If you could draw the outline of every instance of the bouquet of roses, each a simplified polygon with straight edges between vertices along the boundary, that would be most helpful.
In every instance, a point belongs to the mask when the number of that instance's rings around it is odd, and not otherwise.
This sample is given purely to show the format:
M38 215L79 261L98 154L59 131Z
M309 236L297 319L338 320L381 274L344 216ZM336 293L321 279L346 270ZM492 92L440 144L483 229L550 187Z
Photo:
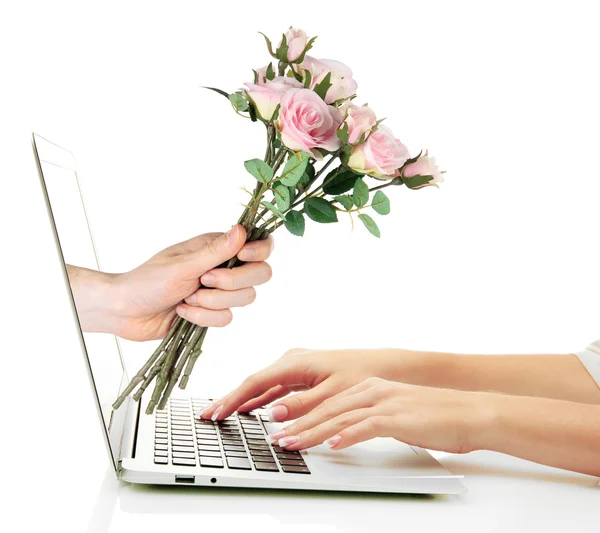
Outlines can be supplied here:
M282 226L295 236L304 236L307 218L318 223L336 223L340 215L356 216L371 234L379 238L380 232L374 219L366 212L369 208L381 216L390 213L390 202L382 188L404 185L413 190L443 182L443 175L427 152L411 158L408 150L382 122L368 105L355 105L357 85L349 68L339 61L319 59L307 55L316 38L309 39L304 31L290 27L275 50L270 40L264 35L272 60L267 66L254 70L254 83L246 83L244 88L230 94L219 89L208 88L226 97L237 114L265 127L267 142L264 158L245 161L245 169L257 181L239 221L245 227L249 240L263 239ZM113 404L115 410L138 387L133 397L137 402L154 379L156 384L146 412L151 415L155 408L163 409L175 385L185 388L201 350L208 328L194 325L179 316L157 349ZM221 266L232 267L240 263L235 258Z

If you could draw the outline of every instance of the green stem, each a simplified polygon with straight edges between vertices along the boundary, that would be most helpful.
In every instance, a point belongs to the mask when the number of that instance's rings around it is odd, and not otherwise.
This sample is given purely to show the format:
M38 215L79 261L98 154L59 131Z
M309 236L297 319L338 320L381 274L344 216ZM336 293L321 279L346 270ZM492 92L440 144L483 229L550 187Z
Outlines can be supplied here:
M375 187L369 189L369 192L376 191L390 186L393 184L392 181L390 181L385 184Z

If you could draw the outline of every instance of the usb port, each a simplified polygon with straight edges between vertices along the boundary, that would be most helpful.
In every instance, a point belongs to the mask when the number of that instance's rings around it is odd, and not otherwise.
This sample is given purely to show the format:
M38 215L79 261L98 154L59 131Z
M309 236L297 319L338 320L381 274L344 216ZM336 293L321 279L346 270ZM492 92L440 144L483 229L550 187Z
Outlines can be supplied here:
M195 482L195 476L191 475L175 475L175 483L194 484Z

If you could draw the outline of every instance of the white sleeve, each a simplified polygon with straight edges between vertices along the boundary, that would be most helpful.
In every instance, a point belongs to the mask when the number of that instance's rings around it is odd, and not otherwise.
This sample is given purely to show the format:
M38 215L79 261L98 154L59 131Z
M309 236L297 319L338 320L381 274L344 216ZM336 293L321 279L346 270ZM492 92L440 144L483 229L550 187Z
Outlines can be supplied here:
M590 374L600 386L600 339L587 347L585 351L576 354Z

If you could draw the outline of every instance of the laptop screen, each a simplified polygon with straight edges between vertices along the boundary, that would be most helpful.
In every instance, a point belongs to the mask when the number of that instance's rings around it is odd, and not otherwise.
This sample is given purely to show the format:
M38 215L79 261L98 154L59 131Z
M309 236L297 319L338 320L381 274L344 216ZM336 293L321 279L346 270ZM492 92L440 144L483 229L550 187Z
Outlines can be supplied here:
M52 220L60 253L65 264L96 270L100 270L83 202L72 154L38 135L34 135L34 145L39 163L40 176L45 189L50 216ZM82 332L77 319L77 326L81 334L82 347L96 396L106 437L115 467L118 463L125 419L126 403L117 412L113 411L112 404L127 381L123 363L116 337L110 334ZM57 353L60 364L71 365L77 364L73 360L81 354ZM71 297L75 313L76 304Z

